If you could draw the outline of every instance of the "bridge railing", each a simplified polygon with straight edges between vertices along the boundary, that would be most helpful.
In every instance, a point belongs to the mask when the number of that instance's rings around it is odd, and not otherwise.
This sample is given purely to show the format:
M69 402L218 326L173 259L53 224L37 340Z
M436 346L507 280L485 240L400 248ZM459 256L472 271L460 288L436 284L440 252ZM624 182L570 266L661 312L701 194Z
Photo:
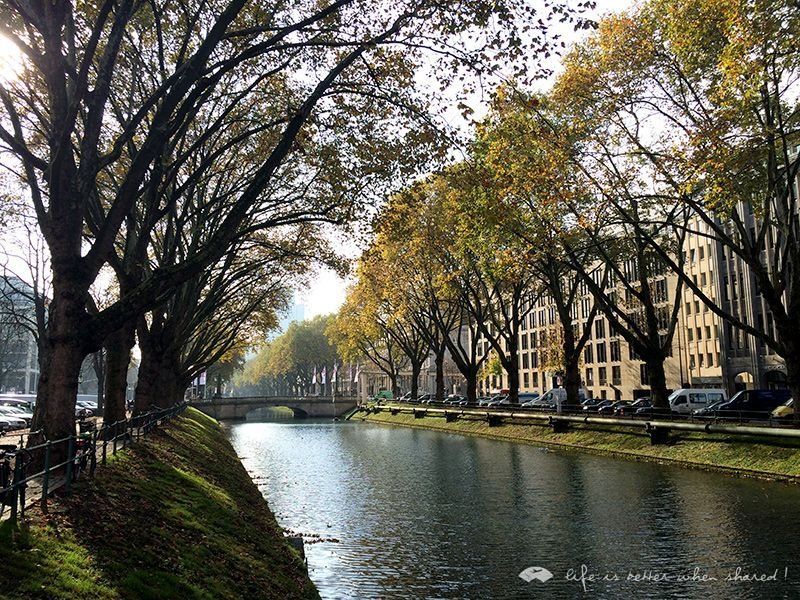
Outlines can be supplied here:
M209 398L194 398L189 401L193 404L207 404L237 402L241 401L250 402L279 401L308 402L313 402L330 403L334 401L351 401L355 402L360 398L356 395L337 395L333 397L329 395L323 396L298 396L277 395L273 396L220 396Z

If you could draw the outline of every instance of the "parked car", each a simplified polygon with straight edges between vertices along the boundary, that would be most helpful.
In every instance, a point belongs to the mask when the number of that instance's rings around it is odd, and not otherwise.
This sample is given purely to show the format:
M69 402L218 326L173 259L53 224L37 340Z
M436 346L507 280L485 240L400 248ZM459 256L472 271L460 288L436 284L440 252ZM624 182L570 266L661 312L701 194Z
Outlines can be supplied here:
M635 414L638 409L652 406L649 396L635 400L634 402L625 404L615 410L615 414L619 416L627 416Z
M430 404L431 402L435 402L435 395L433 394L427 393L418 397L418 402L424 404Z
M634 416L639 417L672 417L678 414L674 412L669 408L658 408L652 405L652 400L648 405L637 409L634 413Z
M0 397L0 405L5 406L12 406L25 409L30 409L31 405L30 400L26 400L12 397L4 396L6 397Z
M611 407L613 405L613 401L609 400L602 400L597 404L593 407L588 409L589 413L593 411L599 414L605 414L603 411L607 408Z
M590 398L582 401L580 406L583 411L592 411L597 409L602 400L598 399Z
M544 405L552 408L556 408L567 405L567 391L563 388L559 387L557 388L553 388L541 396ZM586 388L582 387L578 389L579 403L581 403L590 398L590 393Z
M0 416L0 421L2 421L2 425L0 425L4 431L23 429L27 428L27 424L25 419L12 415L13 414L2 413Z
M616 401L608 405L598 408L598 413L606 415L615 415L619 413L617 411L621 409L625 406L628 406L632 403L629 401Z
M497 394L492 396L486 404L486 406L492 407L494 406L498 406L502 400L506 399L508 397L504 394Z
M492 397L486 396L482 396L477 399L478 406L487 406L488 404L492 399Z
M692 417L701 419L706 418L715 418L717 415L717 411L719 407L728 401L718 401L704 408L696 410L692 413Z
M672 411L681 414L690 414L697 410L702 409L714 403L726 400L727 395L724 389L704 389L682 388L673 392L668 399Z
M76 406L80 406L91 410L96 413L98 409L98 406L96 402L92 402L83 400L79 400L76 402Z
M520 401L521 406L527 408L534 407L534 403L541 398L540 393L524 393L519 395Z
M719 418L754 419L768 419L777 407L787 402L791 397L791 392L786 389L772 390L761 389L757 390L744 390L737 393L727 402L720 404L715 410L714 416Z
M454 405L459 405L467 399L462 396L455 394L451 394L443 400L443 404Z
M29 427L33 417L32 413L25 411L20 408L9 406L0 406L0 416L6 416L6 415L24 420L27 427Z

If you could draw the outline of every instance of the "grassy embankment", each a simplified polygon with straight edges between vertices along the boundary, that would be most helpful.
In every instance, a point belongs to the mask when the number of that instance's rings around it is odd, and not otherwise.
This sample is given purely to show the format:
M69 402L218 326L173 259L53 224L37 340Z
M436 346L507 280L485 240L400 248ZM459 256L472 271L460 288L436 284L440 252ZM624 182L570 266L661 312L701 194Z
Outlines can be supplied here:
M390 414L387 410L375 414L357 413L352 419L388 424L424 428L532 444L576 449L634 459L677 463L687 466L722 471L761 478L789 480L800 483L800 441L778 439L768 443L741 436L712 435L701 433L673 432L670 445L651 446L649 436L642 430L633 433L629 428L619 429L627 433L614 433L614 428L585 425L572 425L567 433L554 433L547 425L507 423L492 428L478 417L462 417L448 424L442 416L428 416L418 419L408 413Z
M49 515L29 510L29 524L20 531L12 532L7 521L0 525L0 598L106 599L227 598L318 598L297 553L287 545L277 522L215 421L190 408L187 413L127 450L116 455L106 467L98 467L96 479L77 484L72 495L51 500Z

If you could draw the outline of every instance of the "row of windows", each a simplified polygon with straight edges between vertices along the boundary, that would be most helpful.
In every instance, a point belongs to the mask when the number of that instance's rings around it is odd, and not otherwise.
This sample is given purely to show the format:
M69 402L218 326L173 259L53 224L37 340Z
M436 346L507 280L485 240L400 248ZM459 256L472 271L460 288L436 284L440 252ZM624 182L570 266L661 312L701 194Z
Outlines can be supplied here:
M710 243L704 246L700 246L696 249L692 248L686 252L686 258L688 262L693 263L698 259L703 260L706 255L711 256L711 245Z
M712 327L710 325L706 325L705 328L699 326L695 328L688 327L686 330L687 332L687 340L691 342L696 340L701 341L704 339L709 340L713 339L712 331ZM705 329L705 339L703 336L703 332Z
M612 366L611 371L612 380L611 385L622 385L621 370L621 366ZM600 367L597 369L598 379L597 384L603 386L608 385L607 371L607 367ZM595 371L591 367L585 369L585 377L584 382L586 386L591 386L595 385L594 376Z
M691 369L708 367L710 368L715 366L714 353L699 353L696 355L692 353L689 357L689 368ZM716 353L716 366L719 366L720 362L720 357L719 353Z

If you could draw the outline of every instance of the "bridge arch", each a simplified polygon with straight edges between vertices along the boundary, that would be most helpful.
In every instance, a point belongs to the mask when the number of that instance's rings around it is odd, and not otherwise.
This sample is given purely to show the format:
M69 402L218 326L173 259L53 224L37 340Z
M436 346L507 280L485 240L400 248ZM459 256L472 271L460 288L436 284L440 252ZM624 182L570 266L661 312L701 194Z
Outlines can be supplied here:
M292 412L292 418L297 419L304 419L309 417L308 412L300 408L288 405L274 405L253 407L242 416L243 420L247 420L256 419L260 417L265 417L276 416L276 410L287 409Z

